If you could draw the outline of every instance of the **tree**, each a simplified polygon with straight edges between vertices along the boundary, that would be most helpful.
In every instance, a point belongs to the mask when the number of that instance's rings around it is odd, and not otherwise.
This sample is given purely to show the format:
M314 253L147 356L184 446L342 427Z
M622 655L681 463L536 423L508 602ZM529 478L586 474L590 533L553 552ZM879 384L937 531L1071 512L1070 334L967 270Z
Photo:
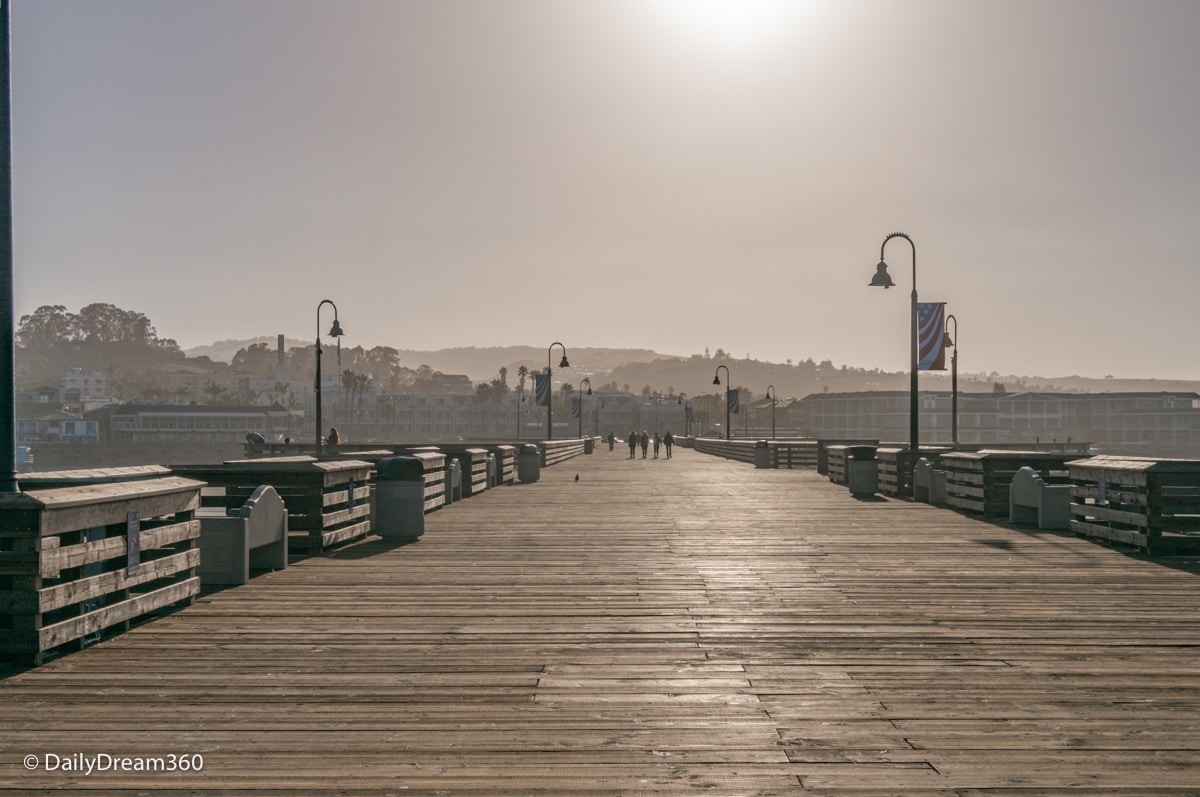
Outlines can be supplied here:
M260 342L241 349L232 356L231 367L235 370L253 373L265 377L273 374L276 360L276 355L273 349L266 342Z
M78 322L76 316L67 312L64 305L43 305L32 313L21 317L18 328L15 333L16 343L23 348L46 349L64 344L74 339L78 333Z
M80 334L87 343L130 343L150 346L158 337L146 315L132 311L126 311L107 303L93 303L82 308L78 315L78 325Z
M400 367L399 352L394 348L386 346L377 346L363 353L361 360L360 367L374 378L382 381L395 378Z
M215 382L210 382L203 388L203 392L209 397L209 404L218 404L224 401L228 400L229 392L225 387Z

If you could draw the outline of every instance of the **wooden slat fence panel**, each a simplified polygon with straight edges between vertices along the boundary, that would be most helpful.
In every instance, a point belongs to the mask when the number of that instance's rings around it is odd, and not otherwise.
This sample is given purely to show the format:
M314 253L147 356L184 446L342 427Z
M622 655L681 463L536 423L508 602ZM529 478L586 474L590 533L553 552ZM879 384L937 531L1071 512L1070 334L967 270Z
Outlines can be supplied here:
M34 666L53 656L86 646L102 637L127 630L131 623L190 601L201 589L195 572L199 562L199 522L193 516L200 503L201 482L172 476L124 482L98 481L75 474L82 482L76 486L39 489L0 496L0 608L6 615L0 626L0 658Z
M173 472L206 482L213 487L224 488L224 495L210 496L210 501L229 510L239 507L258 486L265 484L275 487L288 509L289 551L302 554L319 554L333 546L366 536L371 530L370 518L373 463L363 460L319 460L306 456L226 461L218 465L172 465Z
M1187 555L1200 553L1200 460L1184 460L1105 456L1067 462L1071 486L1071 528L1077 535L1133 547L1152 555Z

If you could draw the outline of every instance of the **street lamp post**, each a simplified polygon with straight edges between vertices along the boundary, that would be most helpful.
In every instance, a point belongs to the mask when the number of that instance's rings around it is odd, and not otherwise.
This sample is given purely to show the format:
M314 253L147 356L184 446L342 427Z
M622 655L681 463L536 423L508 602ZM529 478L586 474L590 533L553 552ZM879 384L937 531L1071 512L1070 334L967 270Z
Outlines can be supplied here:
M560 346L563 350L563 354L559 368L565 368L569 367L569 363L565 346L559 342L554 342L548 348L548 362L546 371L547 403L547 440L553 439L552 411L553 393L551 376L552 372L551 367L551 359L552 351L555 346Z
M910 237L904 233L895 232L888 235L881 246L880 262L876 265L876 272L869 284L870 286L888 288L895 284L887 272L887 265L884 259L884 248L891 239L899 237L908 241L912 250L912 262L913 284L911 295L910 386L910 449L916 452L919 448L918 396L918 296L916 278L916 264L915 245Z
M588 386L587 395L592 395L592 389L590 379L586 377L580 381L578 390L579 398L578 433L578 437L582 440L582 433L584 409L583 402L583 383L587 382Z
M957 318L952 314L948 314L944 323L944 346L948 345L954 349L951 358L952 386L952 441L953 445L958 445L958 406L957 373ZM954 332L953 337L945 327L950 321L954 321Z
M684 436L688 437L690 428L688 416L688 412L689 406L686 402L687 398L687 393L681 392L679 397L677 400L677 404L683 405L684 429Z
M13 287L14 252L13 247L12 159L11 73L10 50L10 1L4 0L0 5L0 493L16 493L20 491L16 469L14 292Z
M722 364L717 367L714 377L713 385L721 385L719 374L720 369L724 368L726 371L726 388L725 392L726 420L725 428L727 440L731 440L729 394L730 391L729 386L730 378L728 366Z
M767 389L767 395L771 398L772 436L771 434L772 439L776 439L776 400L775 389L773 385L769 385Z
M323 305L328 304L333 307L335 317L329 333L330 337L341 337L344 333L339 323L337 307L333 301L326 299L318 303L317 312L316 364L316 372L314 385L315 403L316 438L316 452L318 459L322 454L322 433L323 429L322 418L322 392L321 358L322 352L320 334L320 310Z

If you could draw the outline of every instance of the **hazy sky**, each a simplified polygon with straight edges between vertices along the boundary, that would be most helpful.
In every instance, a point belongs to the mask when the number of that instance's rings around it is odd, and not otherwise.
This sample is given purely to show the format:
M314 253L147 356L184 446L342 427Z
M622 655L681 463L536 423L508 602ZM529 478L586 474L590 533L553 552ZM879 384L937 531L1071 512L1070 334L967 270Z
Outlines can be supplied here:
M907 370L912 258L904 240L887 244L896 289L867 288L885 235L900 229L915 240L920 300L945 301L960 323L961 370L1043 375L1200 378L1198 224L1200 217L1200 2L1069 0L425 0L12 0L15 289L18 316L48 303L73 311L98 300L141 312L183 347L268 333L312 339L320 300L335 300L348 345L422 348L504 344L640 347L687 356L711 348L773 361L812 357L855 366Z

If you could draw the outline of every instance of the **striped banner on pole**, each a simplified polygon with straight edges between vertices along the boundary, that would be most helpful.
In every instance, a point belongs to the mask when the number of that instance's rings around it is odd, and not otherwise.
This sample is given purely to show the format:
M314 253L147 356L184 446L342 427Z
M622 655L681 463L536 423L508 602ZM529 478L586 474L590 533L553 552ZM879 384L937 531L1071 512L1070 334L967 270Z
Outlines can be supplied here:
M943 345L945 334L944 324L945 320L945 302L937 303L918 303L918 370L945 370L945 350Z
M577 419L580 417L581 403L581 397L576 397L572 399L571 419Z
M550 381L548 375L542 374L534 374L535 392L535 404L538 406L548 406L550 403Z
M740 391L736 390L729 390L727 393L728 408L731 414L737 414L739 410Z

